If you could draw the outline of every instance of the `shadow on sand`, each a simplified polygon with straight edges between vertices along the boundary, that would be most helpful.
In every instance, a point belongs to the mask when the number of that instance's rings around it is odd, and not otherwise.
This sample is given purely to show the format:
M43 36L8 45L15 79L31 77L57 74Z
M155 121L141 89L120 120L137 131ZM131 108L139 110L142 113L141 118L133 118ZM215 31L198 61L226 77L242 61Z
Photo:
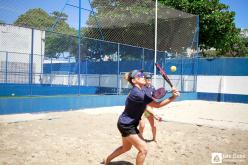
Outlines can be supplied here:
M109 165L134 165L134 164L127 161L112 161L112 163L111 161ZM102 161L101 164L103 163Z
M114 161L109 164L110 165L134 165L134 164L127 161Z

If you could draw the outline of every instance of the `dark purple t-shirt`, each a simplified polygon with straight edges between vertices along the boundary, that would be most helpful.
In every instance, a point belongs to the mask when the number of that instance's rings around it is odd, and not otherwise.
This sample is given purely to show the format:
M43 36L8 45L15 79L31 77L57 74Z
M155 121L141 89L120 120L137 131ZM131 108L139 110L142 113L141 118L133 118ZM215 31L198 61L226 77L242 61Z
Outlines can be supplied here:
M138 125L139 121L140 120L142 115L146 108L146 105L153 101L153 99L147 93L145 88L141 89L140 89L137 87L133 87L130 92L126 100L124 112L120 115L118 122L122 124L131 124Z
M155 91L155 90L154 86L150 85L151 86L145 86L144 85L143 90L145 90L147 96L151 98L152 98L152 96Z

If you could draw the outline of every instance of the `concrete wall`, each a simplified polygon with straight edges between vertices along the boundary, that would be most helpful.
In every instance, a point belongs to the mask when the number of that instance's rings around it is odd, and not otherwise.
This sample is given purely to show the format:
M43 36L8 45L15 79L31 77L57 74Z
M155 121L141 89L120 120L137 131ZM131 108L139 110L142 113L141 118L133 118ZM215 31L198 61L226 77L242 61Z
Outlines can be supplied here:
M45 46L44 40L45 38L45 31L33 30L33 40L32 37L32 29L28 28L19 27L10 25L0 25L0 64L1 72L6 72L6 68L9 73L7 77L1 77L0 82L4 82L7 80L8 83L28 83L28 79L29 67L31 56L31 49L33 44L33 73L42 73L43 67L43 61ZM40 76L33 74L33 83L39 83ZM19 75L13 72L21 73ZM7 61L9 63L6 63L6 59Z

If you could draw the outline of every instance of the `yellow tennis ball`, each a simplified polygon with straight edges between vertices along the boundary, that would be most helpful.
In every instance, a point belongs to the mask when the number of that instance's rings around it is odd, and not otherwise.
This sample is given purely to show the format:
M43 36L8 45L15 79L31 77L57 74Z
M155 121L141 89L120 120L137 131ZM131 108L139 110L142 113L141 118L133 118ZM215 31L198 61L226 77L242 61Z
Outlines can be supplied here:
M176 66L171 66L170 68L171 72L175 72L177 70Z

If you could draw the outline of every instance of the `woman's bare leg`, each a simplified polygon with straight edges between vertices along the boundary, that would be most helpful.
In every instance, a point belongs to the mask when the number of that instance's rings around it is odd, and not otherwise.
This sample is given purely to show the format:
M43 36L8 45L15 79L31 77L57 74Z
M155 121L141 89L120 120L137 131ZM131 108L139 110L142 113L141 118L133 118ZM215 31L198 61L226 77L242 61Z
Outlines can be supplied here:
M150 124L152 131L153 139L156 143L156 135L157 129L155 124L154 117L151 115L147 118Z
M142 137L143 137L143 134L145 126L145 118L144 118L140 120L139 127L139 131Z
M146 142L140 138L137 134L132 134L134 135L129 135L127 138L127 139L138 151L138 153L136 159L136 165L143 165L145 159L148 151L147 148Z
M122 137L122 146L119 147L115 150L104 160L104 164L107 165L109 164L111 160L112 160L116 157L130 150L132 146L132 145L127 138L128 137Z

